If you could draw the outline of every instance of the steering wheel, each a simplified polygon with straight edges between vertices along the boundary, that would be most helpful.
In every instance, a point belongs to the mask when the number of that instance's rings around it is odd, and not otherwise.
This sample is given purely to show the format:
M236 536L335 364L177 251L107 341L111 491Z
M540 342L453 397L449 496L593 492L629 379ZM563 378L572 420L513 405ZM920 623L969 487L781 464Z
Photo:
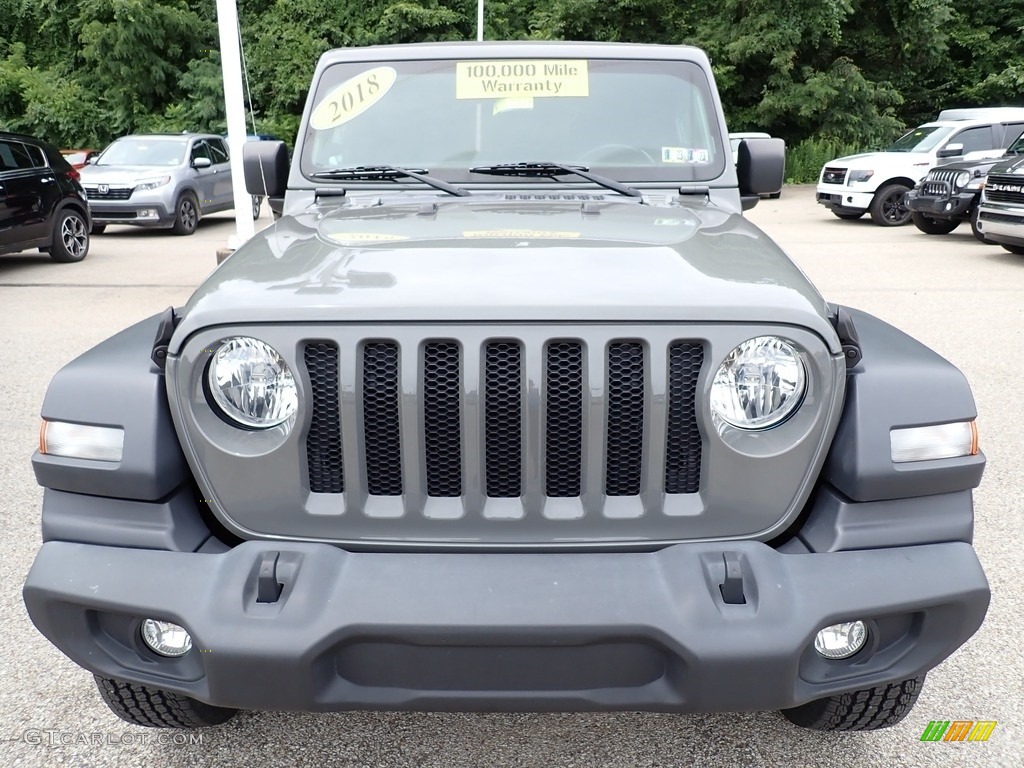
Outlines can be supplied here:
M603 155L609 154L613 156L618 154L627 153L642 157L645 163L653 164L657 163L650 154L641 148L624 144L610 143L599 146L587 151L582 155L581 159L587 161L601 159Z

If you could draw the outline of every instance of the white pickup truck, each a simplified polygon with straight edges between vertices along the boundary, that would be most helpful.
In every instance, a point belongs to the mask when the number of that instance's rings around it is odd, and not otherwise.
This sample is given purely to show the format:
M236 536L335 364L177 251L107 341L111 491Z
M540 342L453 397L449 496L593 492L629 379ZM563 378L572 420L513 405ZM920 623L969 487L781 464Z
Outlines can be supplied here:
M951 109L940 112L936 120L922 125L905 134L885 151L862 153L832 160L823 167L817 188L817 201L828 208L840 219L855 220L869 212L874 223L883 226L899 226L909 222L911 213L904 197L932 167L959 160L976 160L1000 156L1008 145L1024 130L1024 108L998 107L971 109Z

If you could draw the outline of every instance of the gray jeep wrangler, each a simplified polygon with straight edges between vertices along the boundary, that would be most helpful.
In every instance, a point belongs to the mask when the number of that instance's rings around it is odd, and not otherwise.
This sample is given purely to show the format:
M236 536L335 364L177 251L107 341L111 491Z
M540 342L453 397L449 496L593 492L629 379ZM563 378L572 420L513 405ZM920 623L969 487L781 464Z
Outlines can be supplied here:
M927 674L978 630L989 604L989 587L972 546L972 491L982 476L972 394L962 374L942 357L869 314L827 303L781 250L741 214L781 182L783 142L769 138L741 145L735 165L708 58L697 48L571 43L415 44L328 52L317 65L291 165L280 142L248 143L246 176L250 194L284 198L284 216L226 260L185 304L126 329L64 367L47 390L35 470L43 492L43 543L23 591L32 621L64 654L95 675L101 695L119 717L140 725L186 727L223 723L236 709L594 710L722 711L779 710L797 725L826 730L866 730L895 724L912 708Z

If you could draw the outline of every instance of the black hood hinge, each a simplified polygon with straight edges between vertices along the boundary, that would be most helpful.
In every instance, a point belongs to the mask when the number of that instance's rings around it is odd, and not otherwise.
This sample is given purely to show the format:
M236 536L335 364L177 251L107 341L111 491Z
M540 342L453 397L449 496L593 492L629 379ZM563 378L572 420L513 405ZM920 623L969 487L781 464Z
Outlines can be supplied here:
M176 327L181 318L176 313L174 307L168 307L164 312L161 317L151 354L152 361L160 370L164 370L170 341Z
M830 305L831 312L828 318L836 331L840 341L848 370L856 366L862 360L862 353L853 318L845 308L840 306Z

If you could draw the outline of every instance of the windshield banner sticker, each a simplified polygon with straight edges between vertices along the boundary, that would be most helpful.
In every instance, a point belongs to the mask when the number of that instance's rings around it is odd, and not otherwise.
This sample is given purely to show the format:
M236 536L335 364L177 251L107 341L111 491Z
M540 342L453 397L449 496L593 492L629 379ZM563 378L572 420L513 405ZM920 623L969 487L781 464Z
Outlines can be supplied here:
M522 98L529 97L585 97L589 95L588 61L584 60L512 60L508 61L480 61L460 62L456 63L456 99Z
M383 65L364 72L345 81L329 92L313 111L310 120L310 127L319 130L326 130L339 126L360 115L383 98L393 85L397 77L396 69Z

